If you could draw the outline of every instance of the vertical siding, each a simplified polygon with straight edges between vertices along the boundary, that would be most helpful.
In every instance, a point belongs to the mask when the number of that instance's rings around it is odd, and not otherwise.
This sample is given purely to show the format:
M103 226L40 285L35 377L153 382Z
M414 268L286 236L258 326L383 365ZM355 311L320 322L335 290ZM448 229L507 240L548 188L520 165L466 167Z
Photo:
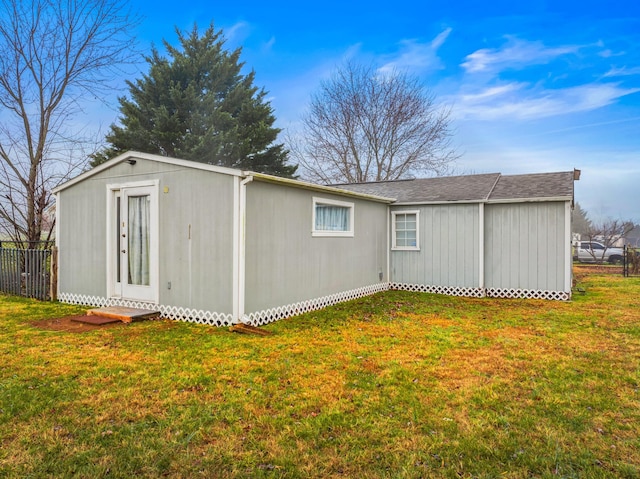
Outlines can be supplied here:
M565 228L565 202L550 202L545 203L501 204L485 205L485 246L486 260L485 264L486 286L490 288L523 289L557 291L565 291L565 272L567 267Z
M250 313L342 292L379 283L379 272L386 272L387 225L386 221L387 205L290 187L255 181L247 185L246 245L246 297L245 312ZM312 237L312 200L313 196L354 203L354 237Z
M391 282L452 287L479 287L479 206L475 204L468 205L439 205L395 207L391 211L412 210L418 209L420 213L420 251L391 251Z
M234 205L232 176L199 170L184 169L162 178L160 188L160 280L160 299L163 304L179 306L186 305L191 308L231 314L233 306L233 211ZM169 193L162 193L165 186L169 188ZM167 287L171 281L171 290Z
M106 229L106 186L101 188L87 182L83 182L59 193L60 200L59 213L60 222L57 226L59 253L59 291L71 293L105 297L106 293Z
M102 297L107 296L107 253L106 249L107 205L107 185L134 182L151 179L159 179L159 304L228 313L232 313L232 287L233 265L232 242L233 198L233 176L138 159L135 165L119 164L60 192L59 258L60 270L60 292Z

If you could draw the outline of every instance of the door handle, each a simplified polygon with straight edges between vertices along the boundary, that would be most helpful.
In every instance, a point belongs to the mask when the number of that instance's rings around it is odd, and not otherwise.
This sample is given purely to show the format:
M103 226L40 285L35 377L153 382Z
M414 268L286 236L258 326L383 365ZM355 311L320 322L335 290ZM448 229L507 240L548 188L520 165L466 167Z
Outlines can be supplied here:
M122 253L126 253L126 250L122 249L124 250L121 250Z

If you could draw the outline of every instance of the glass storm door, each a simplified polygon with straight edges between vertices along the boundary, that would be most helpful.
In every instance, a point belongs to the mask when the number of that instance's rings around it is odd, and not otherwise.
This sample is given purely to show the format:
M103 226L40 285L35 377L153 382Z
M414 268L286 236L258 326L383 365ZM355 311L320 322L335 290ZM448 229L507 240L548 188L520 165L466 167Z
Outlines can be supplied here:
M134 187L132 188L123 188L115 192L115 212L118 238L114 245L118 248L115 252L115 295L126 299L156 302L157 298L157 239L155 235L156 212L154 206L154 199L155 189L151 187Z

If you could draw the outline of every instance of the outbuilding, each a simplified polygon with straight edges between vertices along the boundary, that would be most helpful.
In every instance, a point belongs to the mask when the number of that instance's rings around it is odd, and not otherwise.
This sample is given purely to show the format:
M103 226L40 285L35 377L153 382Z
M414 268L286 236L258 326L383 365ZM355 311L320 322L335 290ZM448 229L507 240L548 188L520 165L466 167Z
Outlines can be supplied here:
M63 302L95 306L122 306L159 309L165 317L222 326L242 322L257 325L392 288L475 296L528 297L569 300L571 293L570 215L573 198L573 172L515 176L477 175L328 187L251 172L130 151L86 172L56 188L56 239L59 252L58 297Z
M565 172L517 175L486 174L341 185L337 186L350 191L391 197L396 200L390 205L391 241L389 252L391 288L478 297L529 298L568 300L571 296L572 273L571 238L571 213L573 205L574 174Z

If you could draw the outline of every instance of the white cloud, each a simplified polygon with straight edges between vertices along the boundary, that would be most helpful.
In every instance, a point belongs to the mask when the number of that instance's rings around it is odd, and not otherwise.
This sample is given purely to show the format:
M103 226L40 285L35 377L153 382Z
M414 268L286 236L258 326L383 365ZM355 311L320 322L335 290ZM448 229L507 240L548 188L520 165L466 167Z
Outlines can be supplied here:
M237 41L242 40L248 35L248 31L250 28L250 24L244 21L239 21L233 25L224 29L224 36L229 40Z
M352 59L360 54L362 49L362 43L360 42L349 46L345 51L343 55L343 60L347 61Z
M444 43L452 31L452 30L451 26L436 36L436 38L431 42L431 46L434 51L437 51Z
M442 69L442 64L437 54L438 49L443 45L452 31L450 27L438 34L430 43L421 43L415 40L404 40L400 42L401 47L398 55L393 59L387 62L377 70L382 74L389 73L395 70L405 70L423 72L426 70Z
M488 139L485 143L472 145L458 162L460 169L466 172L484 173L491 172L500 172L504 174L520 174L559 171L571 171L574 167L582 171L580 180L575 182L575 198L593 219L616 218L640 220L640 214L636 206L640 203L640 191L637 187L640 176L640 168L636 152L617 152L614 156L608 148L603 149L588 145L562 146L554 149L542 142L539 147L518 145L518 141L510 142L501 138L496 146L495 139Z
M612 161L610 151L600 157L599 163L593 162L582 167L581 179L575 185L576 199L582 207L586 209L591 219L599 221L611 218L640 222L640 215L636 206L640 201L640 192L637 186L640 176L640 172L637 167L633 167L633 161L637 165L637 155L627 160L623 154Z
M268 40L270 41L266 42L263 44L261 49L263 53L270 52L275 44L276 42L275 36L273 36Z
M598 53L599 56L603 58L608 58L620 56L623 56L627 53L623 52L613 52L612 50L608 49L604 49Z
M614 83L600 84L590 84L561 89L548 90L541 90L535 87L526 89L527 84L519 83L511 83L499 86L489 87L474 93L462 94L451 100L455 104L453 112L456 116L464 118L473 118L482 120L513 119L528 120L593 110L609 105L615 102L618 98L638 92L640 88L623 88Z
M624 67L620 68L612 68L603 75L606 77L610 77L629 76L640 75L640 67L632 67L630 68Z
M460 101L464 104L474 104L489 100L493 100L496 98L523 88L526 84L516 83L514 82L503 85L485 88L484 90L477 93L464 94L460 96Z
M549 48L539 41L527 41L507 36L507 41L502 47L494 49L479 49L467 56L462 64L467 73L462 78L458 93L447 98L448 103L454 105L453 113L459 118L485 120L530 120L596 110L615 103L620 98L640 91L635 85L626 85L616 82L593 82L593 78L601 78L640 75L640 68L610 68L606 74L586 74L582 71L573 73L561 65L553 65L553 71L546 77L537 73L530 82L499 80L509 78L500 74L508 70L524 70L535 65L545 65L565 56L591 55L590 62L598 55L594 49L603 50L603 42L581 45L565 45ZM548 83L549 78L553 78L553 84Z
M461 65L469 73L489 72L493 73L507 69L521 69L528 66L534 65L545 64L556 58L564 55L576 53L581 47L574 45L563 46L552 48L546 47L542 42L536 41L526 41L511 37L507 37L508 41L502 48L496 49L481 49L469 54Z

